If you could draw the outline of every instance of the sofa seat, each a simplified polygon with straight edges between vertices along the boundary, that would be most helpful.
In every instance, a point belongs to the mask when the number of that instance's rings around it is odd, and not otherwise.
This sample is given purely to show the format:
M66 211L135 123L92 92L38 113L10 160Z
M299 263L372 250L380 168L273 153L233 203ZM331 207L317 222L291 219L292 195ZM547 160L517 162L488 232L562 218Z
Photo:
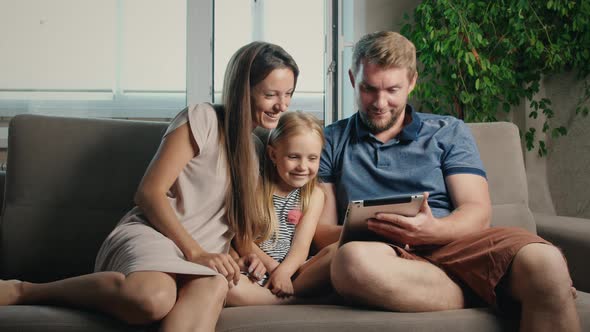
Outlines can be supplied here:
M337 305L294 305L290 306L259 306L228 308L223 310L216 330L222 332L256 332L271 331L292 332L335 331L341 332L350 331L389 331L393 332L422 331L485 332L518 331L518 321L504 317L499 319L492 309L481 308L419 313L407 313L389 312ZM0 307L0 332L20 332L37 331L41 332L72 331L104 332L109 331L151 331L157 326L138 327L126 325L105 315L77 309L35 305L36 306L12 306ZM590 293L578 292L577 306L582 322L582 331L590 331Z

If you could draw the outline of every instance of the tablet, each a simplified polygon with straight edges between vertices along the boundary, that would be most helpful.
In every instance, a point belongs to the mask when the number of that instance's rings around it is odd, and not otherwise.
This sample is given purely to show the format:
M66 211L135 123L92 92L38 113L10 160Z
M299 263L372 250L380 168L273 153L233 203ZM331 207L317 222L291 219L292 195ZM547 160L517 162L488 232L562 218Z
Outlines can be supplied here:
M342 232L340 237L339 246L350 241L375 241L384 240L383 238L367 229L367 219L372 218L379 212L388 213L392 213L407 216L415 216L419 211L424 199L423 194L415 194L411 195L397 196L366 200L355 200L349 202L344 221Z

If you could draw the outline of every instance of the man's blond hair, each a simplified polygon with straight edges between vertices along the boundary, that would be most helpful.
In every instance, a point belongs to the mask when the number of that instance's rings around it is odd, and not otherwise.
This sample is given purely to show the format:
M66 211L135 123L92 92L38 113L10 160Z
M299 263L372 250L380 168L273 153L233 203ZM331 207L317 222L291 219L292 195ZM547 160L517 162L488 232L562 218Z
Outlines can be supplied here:
M408 77L411 81L415 76L417 72L416 63L416 50L414 44L406 38L397 32L385 31L380 31L365 35L355 44L353 52L352 72L356 77L362 61L365 60L369 63L375 64L387 68L391 67L408 69Z

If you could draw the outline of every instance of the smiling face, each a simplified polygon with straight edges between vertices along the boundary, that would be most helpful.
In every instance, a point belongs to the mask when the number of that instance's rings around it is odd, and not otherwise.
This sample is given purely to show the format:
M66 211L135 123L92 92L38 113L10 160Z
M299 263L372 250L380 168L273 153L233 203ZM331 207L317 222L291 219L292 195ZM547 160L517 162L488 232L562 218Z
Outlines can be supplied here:
M258 126L269 129L273 129L277 126L281 113L287 111L295 85L295 77L293 71L289 68L280 68L272 71L260 82L253 87L251 95L252 101L252 119L254 127Z
M403 117L409 93L413 90L416 82L416 76L410 79L407 68L389 67L384 67L377 64L362 61L356 75L349 71L350 79L355 91L355 98L361 119L373 134L384 136L390 131L396 134L400 130L403 123Z
M276 146L269 146L268 149L269 156L275 165L279 180L277 188L280 194L285 195L297 188L302 187L317 175L322 147L322 139L318 134L311 130L307 130L290 136L276 143Z

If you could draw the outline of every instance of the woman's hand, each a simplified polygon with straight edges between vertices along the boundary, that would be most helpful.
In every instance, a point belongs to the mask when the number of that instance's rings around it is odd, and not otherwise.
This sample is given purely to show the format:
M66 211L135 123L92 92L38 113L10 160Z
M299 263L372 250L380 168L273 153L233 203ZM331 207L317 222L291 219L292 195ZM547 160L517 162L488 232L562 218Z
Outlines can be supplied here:
M250 278L256 280L261 280L266 273L266 269L264 265L258 256L253 253L251 253L239 258L237 262L239 267L241 271L247 273Z
M279 297L285 297L292 296L294 293L293 285L291 279L291 274L286 271L279 266L270 274L269 280L265 286L274 294Z
M234 259L228 254L202 252L199 254L194 256L190 261L202 265L206 266L210 268L224 276L228 281L230 288L238 284L240 277L240 268Z

